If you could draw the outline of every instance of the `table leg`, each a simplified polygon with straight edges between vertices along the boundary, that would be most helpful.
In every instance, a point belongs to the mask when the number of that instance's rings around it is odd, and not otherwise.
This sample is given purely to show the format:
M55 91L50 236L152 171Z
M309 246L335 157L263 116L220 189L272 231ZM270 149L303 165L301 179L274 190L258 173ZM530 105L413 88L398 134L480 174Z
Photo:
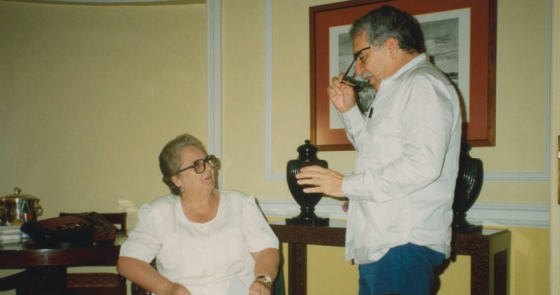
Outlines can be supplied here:
M7 291L12 290L17 288L18 284L22 281L26 274L25 271L23 271L18 273L10 275L6 277L0 278L0 291Z
M24 280L17 285L16 290L16 295L55 294L67 294L66 283L66 268L58 266L54 267L35 267L27 269L25 272Z
M471 294L476 295L507 295L508 293L507 279L508 273L508 249L504 249L504 250L494 253L483 252L475 253L471 256ZM492 288L490 288L491 284L491 275L493 283ZM490 263L494 264L492 269ZM489 271L493 269L493 272Z
M489 253L482 251L478 253L473 253L471 256L471 295L490 295L489 288Z
M307 245L303 244L289 243L288 245L289 259L288 263L289 282L288 295L307 295Z
M494 295L507 295L508 293L507 279L508 271L508 253L507 249L494 254L494 259Z

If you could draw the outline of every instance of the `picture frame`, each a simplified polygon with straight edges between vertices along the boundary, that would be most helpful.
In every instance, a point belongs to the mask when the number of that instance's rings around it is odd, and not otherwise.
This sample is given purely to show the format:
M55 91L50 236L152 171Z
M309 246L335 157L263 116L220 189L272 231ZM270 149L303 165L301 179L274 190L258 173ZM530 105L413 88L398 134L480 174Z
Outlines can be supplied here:
M447 74L457 87L461 100L463 120L463 140L474 146L495 146L496 46L496 23L497 7L496 0L432 0L428 1L406 0L354 0L310 7L310 96L311 142L322 151L334 151L353 150L336 111L330 102L326 90L333 77L346 70L353 58L352 45L348 32L354 20L370 11L383 5L390 5L410 13L418 20L422 30L427 54L435 65ZM359 104L365 107L373 99L374 91L372 88L359 94ZM444 35L446 41L445 48L430 45L436 43L440 45Z

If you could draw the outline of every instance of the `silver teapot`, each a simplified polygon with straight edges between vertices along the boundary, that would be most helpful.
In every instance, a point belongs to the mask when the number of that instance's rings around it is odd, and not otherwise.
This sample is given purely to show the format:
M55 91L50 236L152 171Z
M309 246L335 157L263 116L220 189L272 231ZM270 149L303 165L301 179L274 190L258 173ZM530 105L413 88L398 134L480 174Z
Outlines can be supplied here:
M16 187L14 190L14 194L0 197L0 225L19 225L31 221L37 221L37 217L43 215L43 208L37 203L41 200L33 196L21 194L21 189Z

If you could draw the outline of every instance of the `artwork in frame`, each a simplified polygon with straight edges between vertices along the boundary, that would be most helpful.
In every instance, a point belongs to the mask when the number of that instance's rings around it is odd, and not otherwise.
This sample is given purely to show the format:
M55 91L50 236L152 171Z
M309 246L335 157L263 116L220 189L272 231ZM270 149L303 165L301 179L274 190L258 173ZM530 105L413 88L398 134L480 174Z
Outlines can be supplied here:
M473 146L495 146L495 98L496 36L496 0L433 0L429 1L405 0L356 0L310 7L311 107L311 142L323 151L353 150L334 108L330 102L326 90L333 76L345 71L352 61L353 56L352 45L348 32L353 21L368 12L383 5L390 5L410 13L415 16L421 27L427 54L432 62L445 73L456 86L460 94L463 119L463 139ZM367 108L375 96L375 89L364 84L358 96L358 105L362 110Z

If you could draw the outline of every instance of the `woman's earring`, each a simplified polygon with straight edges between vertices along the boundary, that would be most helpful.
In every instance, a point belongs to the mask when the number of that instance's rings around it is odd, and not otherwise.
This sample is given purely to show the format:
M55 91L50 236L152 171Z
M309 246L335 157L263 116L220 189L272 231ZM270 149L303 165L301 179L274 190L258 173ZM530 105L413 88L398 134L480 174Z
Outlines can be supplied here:
M180 187L180 192L185 192L185 190L183 186Z

